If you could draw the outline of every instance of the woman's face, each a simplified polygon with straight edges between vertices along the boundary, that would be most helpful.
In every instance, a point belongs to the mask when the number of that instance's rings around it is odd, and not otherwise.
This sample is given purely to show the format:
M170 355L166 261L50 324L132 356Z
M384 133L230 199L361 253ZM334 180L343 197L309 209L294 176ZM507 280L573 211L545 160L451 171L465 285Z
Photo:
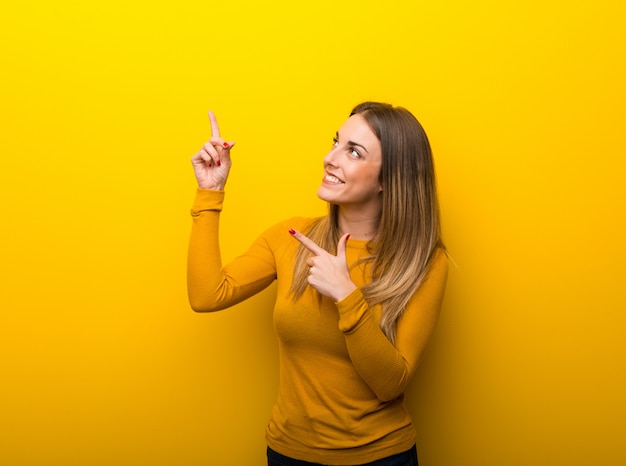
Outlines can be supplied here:
M379 140L361 115L355 114L348 119L338 131L331 150L324 159L324 175L321 185L318 190L318 196L323 200L345 207L356 207L378 213L380 209L380 194L382 190L379 180L379 175L382 163L381 145Z

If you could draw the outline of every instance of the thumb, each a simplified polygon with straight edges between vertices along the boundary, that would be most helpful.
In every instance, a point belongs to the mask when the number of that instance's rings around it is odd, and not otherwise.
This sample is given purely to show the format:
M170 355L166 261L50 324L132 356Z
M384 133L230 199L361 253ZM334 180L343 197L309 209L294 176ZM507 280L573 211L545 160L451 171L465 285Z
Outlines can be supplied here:
M350 236L350 234L344 234L339 240L337 246L337 257L339 257L346 261L346 243Z

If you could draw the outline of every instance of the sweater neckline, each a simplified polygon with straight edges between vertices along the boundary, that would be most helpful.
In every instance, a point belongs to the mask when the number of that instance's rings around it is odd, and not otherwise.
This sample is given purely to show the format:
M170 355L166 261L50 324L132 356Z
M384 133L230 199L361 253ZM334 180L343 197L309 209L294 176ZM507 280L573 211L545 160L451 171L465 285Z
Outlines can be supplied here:
M362 240L349 238L347 241L346 246L347 248L358 249L364 249L370 241L371 240Z

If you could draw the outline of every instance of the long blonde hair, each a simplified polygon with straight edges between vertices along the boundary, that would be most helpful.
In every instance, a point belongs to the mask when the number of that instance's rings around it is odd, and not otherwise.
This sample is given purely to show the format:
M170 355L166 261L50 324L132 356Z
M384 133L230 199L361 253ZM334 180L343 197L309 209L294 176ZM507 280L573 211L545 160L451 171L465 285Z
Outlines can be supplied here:
M364 102L353 109L349 116L360 113L380 141L382 152L382 164L379 178L382 188L382 204L376 237L368 243L369 256L365 260L372 262L372 281L361 289L364 297L370 306L380 304L382 308L380 327L390 341L395 342L397 323L411 297L423 282L436 249L444 248L441 236L440 217L432 153L427 136L418 120L406 109L376 102ZM340 234L338 224L339 206L330 203L328 216L319 219L305 234L327 251L336 253L336 245ZM309 253L302 245L297 252L293 281L291 289L294 299L301 297L308 285L308 268L306 264Z

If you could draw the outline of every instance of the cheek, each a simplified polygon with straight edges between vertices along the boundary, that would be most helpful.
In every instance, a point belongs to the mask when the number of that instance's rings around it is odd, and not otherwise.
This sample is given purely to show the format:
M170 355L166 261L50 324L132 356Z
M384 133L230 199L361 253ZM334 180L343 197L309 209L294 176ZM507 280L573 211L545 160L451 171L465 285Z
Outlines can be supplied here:
M372 184L376 186L379 190L382 190L380 173L380 169L377 169L372 171L371 176L371 180Z
M377 172L372 172L374 173L370 173L367 177L363 179L364 183L364 186L367 186L367 190L373 192L378 192L382 191L382 188L380 183L379 176Z

